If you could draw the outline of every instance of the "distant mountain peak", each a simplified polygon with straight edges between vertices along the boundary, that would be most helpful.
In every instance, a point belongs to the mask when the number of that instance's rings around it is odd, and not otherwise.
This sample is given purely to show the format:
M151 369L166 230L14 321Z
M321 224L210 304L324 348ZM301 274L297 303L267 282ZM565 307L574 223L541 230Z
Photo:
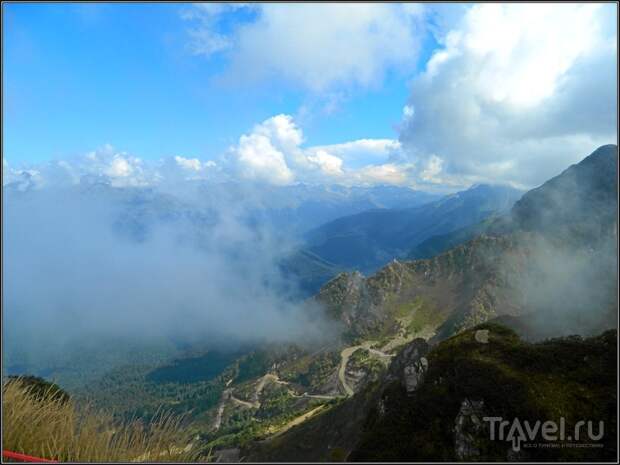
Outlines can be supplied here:
M570 234L579 225L579 235L584 240L589 240L600 236L603 231L611 230L616 219L617 206L618 166L618 146L611 144L600 147L580 162L571 166L558 175L537 188L528 191L514 206L511 213L512 217L520 228L527 230L548 231L563 231L563 234Z

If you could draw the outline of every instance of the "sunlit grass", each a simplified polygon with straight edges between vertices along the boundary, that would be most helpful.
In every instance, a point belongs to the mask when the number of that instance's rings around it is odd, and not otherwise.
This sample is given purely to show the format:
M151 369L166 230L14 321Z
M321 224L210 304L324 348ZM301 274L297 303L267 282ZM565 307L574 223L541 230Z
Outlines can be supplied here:
M196 461L196 447L191 446L190 434L182 426L181 418L160 411L154 420L147 425L138 419L122 423L115 421L111 414L97 410L87 405L77 405L74 401L65 399L50 390L42 396L18 379L3 382L2 410L3 420L3 448L8 450L44 458L73 462L115 462L142 461L177 462Z

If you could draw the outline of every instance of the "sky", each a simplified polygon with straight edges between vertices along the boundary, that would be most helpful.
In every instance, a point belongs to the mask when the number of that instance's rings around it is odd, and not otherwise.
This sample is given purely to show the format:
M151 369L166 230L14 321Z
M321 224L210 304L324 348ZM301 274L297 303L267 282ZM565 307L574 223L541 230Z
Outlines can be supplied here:
M164 179L244 179L276 185L298 183L361 185L391 184L426 190L457 190L475 183L503 183L526 189L540 184L606 143L617 143L617 4L150 4L3 4L3 185L27 177L41 185L79 181L84 174L106 177L115 186L139 186L160 182Z

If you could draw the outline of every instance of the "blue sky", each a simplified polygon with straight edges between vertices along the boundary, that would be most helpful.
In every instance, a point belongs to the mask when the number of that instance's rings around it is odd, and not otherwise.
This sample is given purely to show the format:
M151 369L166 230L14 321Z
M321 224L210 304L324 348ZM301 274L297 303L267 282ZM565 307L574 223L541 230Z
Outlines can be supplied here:
M501 183L523 188L535 187L606 143L617 143L617 4L312 4L11 4L3 3L3 185L24 176L46 182L62 173L75 183L86 173L110 177L116 185L148 185L173 173L181 179L233 177L281 185L302 182L357 185L392 184L427 190L453 191L481 182Z
M303 105L310 106L322 97L286 82L271 81L238 85L226 83L217 78L225 69L225 59L219 56L207 57L192 54L186 45L188 24L181 16L182 5L174 4L4 4L4 156L9 162L24 161L34 162L80 154L108 142L145 159L174 155L208 158L215 158L254 124L278 113L296 114ZM363 138L393 138L408 94L408 82L415 70L393 72L389 69L383 82L371 88L348 89L337 110L328 115L322 113L306 118L304 129L306 139L321 145ZM226 19L228 24L248 15L241 11L230 13Z

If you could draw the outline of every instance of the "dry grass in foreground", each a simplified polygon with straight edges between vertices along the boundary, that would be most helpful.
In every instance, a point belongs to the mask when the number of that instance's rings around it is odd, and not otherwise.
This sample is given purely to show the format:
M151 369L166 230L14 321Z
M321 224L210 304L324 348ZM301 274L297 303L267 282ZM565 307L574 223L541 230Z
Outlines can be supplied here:
M65 462L127 462L132 461L185 462L197 460L196 454L190 445L191 439L181 426L181 419L161 412L155 421L145 426L139 419L123 424L116 423L110 414L82 406L78 407L73 401L66 399L51 391L42 396L19 379L2 382L3 448L13 451Z

